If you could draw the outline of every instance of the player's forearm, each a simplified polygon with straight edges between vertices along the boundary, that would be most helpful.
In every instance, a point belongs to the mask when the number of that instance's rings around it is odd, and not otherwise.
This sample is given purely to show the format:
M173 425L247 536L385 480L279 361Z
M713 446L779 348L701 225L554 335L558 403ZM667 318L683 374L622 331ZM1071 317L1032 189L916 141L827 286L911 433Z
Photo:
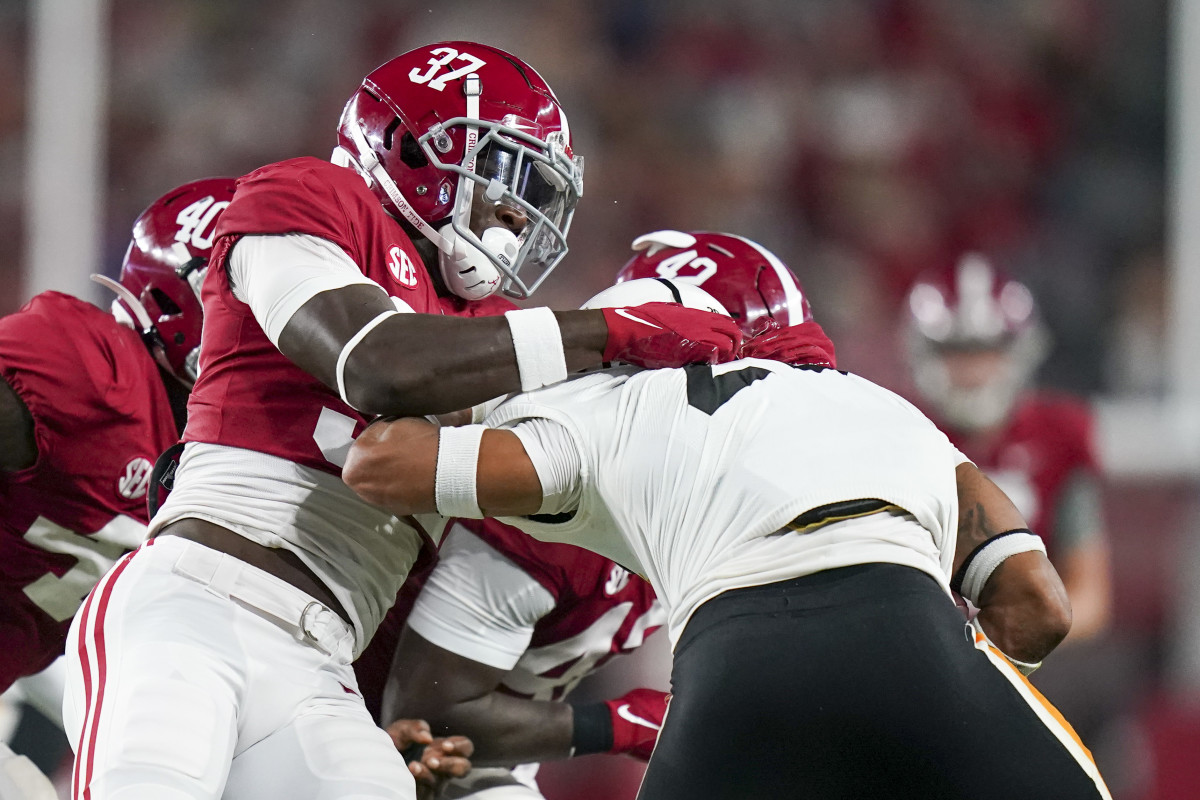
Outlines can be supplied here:
M476 748L471 762L477 766L512 766L517 764L562 759L570 755L573 730L572 708L565 703L530 700L493 692L482 697L462 702L436 713L427 713L427 719L435 736L462 735L470 738Z
M254 312L269 337L279 327L275 342L281 352L304 370L336 391L345 401L364 413L388 416L415 416L453 412L506 394L562 380L571 371L601 363L609 337L608 323L602 311L576 311L554 314L545 309L514 311L503 317L463 318L399 312L392 299L376 285L359 283L319 292L311 297L281 325L270 317L271 305Z
M387 319L364 338L345 361L344 382L350 402L364 412L389 416L411 416L452 412L522 389L522 378L508 321L503 317L465 319L424 315L403 314ZM597 311L556 312L567 372L571 372L601 363L608 332L602 314Z
M403 418L396 420L378 421L367 427L350 448L342 474L343 481L366 501L387 508L399 516L434 511L434 483L438 446L438 427L422 418Z
M979 622L991 640L1006 654L1021 661L1032 663L1040 662L1065 638L1072 625L1071 608L1065 588L1050 562L1039 551L1013 555L998 566L984 587L979 602Z

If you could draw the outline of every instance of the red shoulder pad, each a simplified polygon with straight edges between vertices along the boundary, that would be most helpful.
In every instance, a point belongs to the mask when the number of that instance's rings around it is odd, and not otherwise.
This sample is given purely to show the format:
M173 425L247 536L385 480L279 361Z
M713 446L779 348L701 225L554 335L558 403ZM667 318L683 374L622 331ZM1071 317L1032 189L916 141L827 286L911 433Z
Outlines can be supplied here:
M215 233L218 238L241 235L306 234L332 241L348 251L353 250L353 226L365 214L382 213L382 209L361 178L352 170L310 156L267 165L239 179L233 199L219 221Z

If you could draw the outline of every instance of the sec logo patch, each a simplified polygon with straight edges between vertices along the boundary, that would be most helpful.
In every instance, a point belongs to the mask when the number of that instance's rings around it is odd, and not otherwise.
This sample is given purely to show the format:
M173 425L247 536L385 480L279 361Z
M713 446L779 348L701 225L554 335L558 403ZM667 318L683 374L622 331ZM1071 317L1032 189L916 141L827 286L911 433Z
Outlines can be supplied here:
M388 250L388 264L391 275L402 287L409 289L415 289L417 285L417 274L416 269L407 253L400 246L394 245Z
M148 490L152 468L151 462L147 458L139 457L131 460L126 466L118 481L118 491L121 496L127 499L134 500L145 496Z

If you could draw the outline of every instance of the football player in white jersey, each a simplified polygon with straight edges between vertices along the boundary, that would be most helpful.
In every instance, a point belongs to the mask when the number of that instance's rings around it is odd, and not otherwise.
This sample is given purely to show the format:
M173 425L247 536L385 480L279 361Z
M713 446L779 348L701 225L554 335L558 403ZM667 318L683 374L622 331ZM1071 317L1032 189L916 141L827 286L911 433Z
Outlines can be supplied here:
M455 797L539 799L532 763L598 752L623 753L645 761L649 757L666 709L663 692L644 688L604 702L575 703L569 697L574 685L618 653L634 650L666 619L647 581L604 557L574 546L541 542L495 520L456 521L439 552L439 561L420 590L409 584L355 669L369 709L381 703L375 695L383 693L382 720L404 717L426 718L437 733L465 733L475 745L472 773L446 790ZM659 231L636 238L633 256L618 274L617 281L658 276L703 286L727 309L747 336L764 317L788 324L791 308L800 322L812 316L798 279L776 256L750 240L724 233ZM394 651L388 690L369 674L387 663ZM522 765L516 770L478 767L491 764Z
M1070 608L1061 582L1015 506L916 409L893 393L834 368L831 345L814 321L787 328L770 326L744 347L747 358L730 364L647 371L618 366L507 400L480 426L443 429L413 418L375 424L352 447L343 478L361 495L398 513L437 511L459 517L498 516L542 540L583 545L648 578L665 607L674 651L673 698L639 797L649 800L669 798L821 797L1004 798L1015 796L1110 797L1086 747L1024 679L1070 630ZM630 280L595 299L604 304L671 288L685 304L711 304L696 287ZM950 593L953 586L981 609L967 629Z

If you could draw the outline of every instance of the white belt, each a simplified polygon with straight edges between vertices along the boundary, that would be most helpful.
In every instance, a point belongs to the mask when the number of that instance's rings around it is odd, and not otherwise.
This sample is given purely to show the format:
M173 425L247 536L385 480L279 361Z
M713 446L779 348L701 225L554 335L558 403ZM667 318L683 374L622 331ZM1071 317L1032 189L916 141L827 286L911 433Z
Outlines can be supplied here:
M348 660L353 650L354 632L336 612L285 581L233 556L190 541L178 539L186 545L173 567L173 572L201 584L217 595L229 598L271 620L296 638L329 655L334 655L343 650Z

